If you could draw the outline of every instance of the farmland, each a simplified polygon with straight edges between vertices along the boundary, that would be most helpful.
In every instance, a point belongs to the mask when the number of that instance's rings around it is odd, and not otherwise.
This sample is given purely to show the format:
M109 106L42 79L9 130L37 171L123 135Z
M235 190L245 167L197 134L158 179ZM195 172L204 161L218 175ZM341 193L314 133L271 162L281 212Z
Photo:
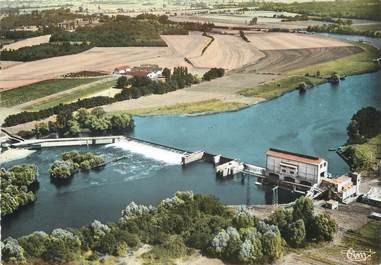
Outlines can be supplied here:
M1 107L11 107L17 105L46 96L50 95L67 90L69 90L75 87L86 84L96 81L96 79L53 79L43 81L30 85L20 87L16 89L9 90L0 92L1 101L0 104Z

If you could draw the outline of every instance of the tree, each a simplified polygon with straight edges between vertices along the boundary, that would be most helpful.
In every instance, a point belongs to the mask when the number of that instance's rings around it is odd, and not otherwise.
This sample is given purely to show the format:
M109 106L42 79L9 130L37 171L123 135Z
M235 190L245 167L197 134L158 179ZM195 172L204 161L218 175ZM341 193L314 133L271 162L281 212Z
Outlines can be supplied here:
M105 113L106 114L105 110L101 107L98 107L94 108L92 111L91 109L91 114L97 117L97 118L101 118L104 117Z
M167 68L164 68L162 72L162 74L165 78L166 82L169 82L171 78L171 70Z
M317 216L313 219L313 229L311 232L311 239L319 242L320 241L331 241L333 238L334 233L337 231L337 226L336 222L332 219L331 219L329 215L325 213L324 213Z
M287 234L286 232L287 236L285 238L288 243L292 246L295 247L299 247L303 245L306 236L306 232L304 223L303 219L300 219L288 225Z
M67 134L73 137L78 136L81 132L82 131L80 127L78 122L75 120L70 120L68 123L69 129Z
M279 231L274 232L272 231L268 231L263 234L261 239L262 249L263 255L267 256L270 260L274 260L280 258L283 254L283 250L282 239Z
M119 88L125 88L127 85L127 78L126 76L122 76L117 79L116 87Z
M1 249L2 259L5 261L9 262L10 264L14 263L15 264L23 264L25 261L24 253L24 249L20 246L17 240L12 238L13 237L8 237L2 242L1 243Z
M348 139L348 143L353 144L357 144L363 142L364 138L360 135L359 128L359 126L357 120L353 119L349 124L347 128L347 134L349 138Z
M256 237L252 239L247 239L242 243L239 254L238 258L241 262L245 263L252 264L256 262L263 256L262 251L262 245L259 237Z
M293 214L293 220L296 221L300 219L304 219L305 224L308 223L312 220L314 216L314 212L313 201L309 198L302 196L295 201L292 214Z
M42 257L46 250L46 241L49 240L49 235L44 232L35 232L27 236L22 237L18 240L20 244L25 251L26 255L30 257L38 258Z
M110 121L112 130L117 131L123 131L128 129L132 129L133 125L132 117L128 114L127 113L123 113L121 114L116 114L111 117Z

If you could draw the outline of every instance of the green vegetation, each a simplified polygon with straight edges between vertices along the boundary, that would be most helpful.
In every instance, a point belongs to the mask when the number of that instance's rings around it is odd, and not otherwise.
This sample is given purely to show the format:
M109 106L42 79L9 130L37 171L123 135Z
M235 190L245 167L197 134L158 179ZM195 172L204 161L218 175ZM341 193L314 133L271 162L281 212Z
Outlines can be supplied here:
M12 167L7 170L3 168L0 169L1 185L1 216L9 215L14 212L20 207L28 204L36 200L36 197L32 189L37 183L37 167L34 165L27 164L23 165L16 165Z
M316 77L302 76L291 76L285 79L281 79L277 81L274 81L260 85L254 88L249 88L241 90L240 93L241 95L249 97L255 97L267 99L270 99L281 96L285 93L298 89L301 83L305 83L309 87L322 83L324 81L321 79Z
M364 50L363 51L352 55L341 58L336 60L309 66L299 69L288 72L288 75L304 75L310 73L315 73L319 70L322 77L329 77L333 74L336 73L342 76L346 76L376 71L379 69L379 65L372 60L381 56L380 51L373 47L369 45L365 44L355 44Z
M347 128L348 139L347 143L348 145L344 146L341 152L353 170L366 170L371 168L376 162L380 151L378 147L381 145L381 112L372 107L361 108L356 114L354 114Z
M141 243L149 244L153 246L152 250L144 255L145 261L152 263L173 263L173 259L183 257L193 251L189 249L197 249L206 255L220 258L227 262L238 264L268 263L279 259L283 254L284 246L290 244L301 247L308 242L323 242L332 240L333 234L337 231L336 223L326 214L315 215L312 200L302 197L296 201L292 209L288 210L280 208L266 220L260 220L248 212L246 208L240 207L234 213L211 196L203 195L195 195L191 192L177 192L173 197L161 201L156 207L141 205L131 202L122 212L121 217L117 223L102 224L98 221L75 230L56 229L50 235L38 232L18 239L7 238L2 246L3 259L6 264L40 264L44 261L48 263L61 264L78 259L79 254L83 257L86 253L92 253L87 260L97 260L99 256L108 255L116 256L126 252L128 247L135 247Z
M362 250L366 251L371 250L376 253L366 262L369 264L379 264L381 257L381 251L380 247L381 243L381 240L379 236L379 232L381 231L381 222L377 221L369 221L368 223L358 229L354 231L351 230L346 232L344 235L344 240L345 244L348 248L350 247L356 250Z
M208 113L238 110L242 108L247 106L246 104L234 102L225 102L218 100L208 100L206 101L195 102L189 103L185 103L170 105L166 105L157 107L136 109L129 111L122 111L133 115L172 115L187 114Z
M57 97L50 98L47 100L38 104L34 105L27 110L33 111L37 111L45 109L51 108L58 105L67 103L74 102L79 99L85 98L99 92L109 89L115 85L115 80L111 80L103 82L97 81L93 78L94 82L90 83L82 88L80 89L74 89L73 91L69 91L63 95L57 95ZM88 78L83 80L89 80Z
M79 53L87 50L93 47L85 43L79 44L72 44L68 42L64 42L62 43L46 43L27 47L23 47L16 50L10 50L6 49L2 51L0 55L0 59L6 61L31 61L48 58L59 56L69 55Z
M326 24L322 25L308 26L307 31L314 32L325 32L338 34L359 35L371 37L381 37L381 33L377 31L371 30L358 29L349 25L337 24Z
M83 133L94 135L106 135L110 133L122 132L127 132L133 129L134 125L134 122L131 116L127 114L106 115L105 111L102 108L98 107L91 110L90 112L86 109L82 108L75 112L69 110L63 111L58 114L55 122L50 121L47 123L37 123L31 133L38 138L52 133L58 133L59 136L64 137L76 137Z
M92 46L105 47L117 47L140 46L166 46L165 42L160 38L160 34L188 34L188 32L178 25L164 24L157 20L131 18L126 16L116 16L115 18L102 24L92 27L85 27L77 28L75 32L59 32L52 34L50 42L61 41L89 42Z
M301 3L295 2L287 4L285 3L278 3L268 2L258 3L259 10L284 11L295 13L324 17L343 18L351 18L364 19L381 20L381 13L379 12L381 8L381 3L377 0L350 0L345 2L341 1L317 1L305 2Z
M222 68L212 68L204 74L202 80L205 81L210 81L210 80L218 78L224 76L225 72L226 71Z
M70 152L66 152L61 155L61 160L55 160L49 169L49 173L52 178L56 180L65 180L70 179L77 170L88 171L103 164L105 161L103 157L97 155L93 152L84 152L72 151Z
M77 79L55 79L43 81L29 85L24 86L0 92L1 101L0 106L5 107L11 107L17 105L50 95L67 90L71 89L78 86L91 83L100 79L89 79L79 78Z
M188 72L188 67L174 67L172 75L168 68L168 72L165 77L167 82L155 81L147 77L134 77L127 80L127 78L123 76L118 79L117 83L117 87L122 89L120 94L115 95L115 99L119 101L138 98L142 96L153 94L163 94L168 92L177 90L198 82L197 78Z
M36 10L30 13L24 14L12 13L7 16L3 17L0 21L0 28L3 30L11 30L21 26L37 26L45 30L52 29L56 29L56 24L65 20L69 20L77 18L81 18L85 20L91 19L93 17L78 14L70 12L70 9L61 8L59 9L54 9L38 11Z
M374 137L381 133L381 112L373 107L367 107L360 109L357 113L352 116L351 121L347 128L348 139L348 143L352 144L356 144L366 142L370 138Z

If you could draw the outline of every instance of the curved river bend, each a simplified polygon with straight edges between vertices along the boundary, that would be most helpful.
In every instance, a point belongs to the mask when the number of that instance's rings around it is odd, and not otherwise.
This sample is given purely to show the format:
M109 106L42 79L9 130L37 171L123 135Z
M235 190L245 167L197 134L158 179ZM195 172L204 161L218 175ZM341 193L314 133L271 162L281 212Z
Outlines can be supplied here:
M329 162L329 171L334 174L344 173L349 169L334 152L327 149L339 146L346 141L346 127L353 114L362 107L369 106L381 108L381 81L380 72L356 76L349 77L337 87L325 84L309 90L303 95L293 92L271 101L265 102L240 111L200 116L173 116L135 117L136 127L132 136L188 150L205 150L212 153L235 157L243 161L264 166L265 162L265 151L270 147L278 148L327 158ZM248 197L248 184L239 177L225 181L216 180L213 167L205 163L196 163L183 170L169 154L157 153L145 149L145 156L126 150L126 146L107 146L94 148L98 152L109 157L128 154L128 158L113 165L107 166L103 171L76 174L70 185L58 187L51 184L47 172L50 164L62 152L69 149L60 148L44 150L33 154L27 158L7 163L5 167L20 163L37 163L40 171L40 186L35 203L18 211L15 215L2 220L2 235L15 237L39 230L49 231L57 227L76 227L89 223L95 219L105 222L115 220L120 216L120 212L131 200L141 203L155 204L178 190L192 190L197 193L213 194L228 204L243 204L249 199L250 203L271 203L272 193L268 188L249 183L250 192ZM296 195L281 193L279 200L285 202L291 200Z

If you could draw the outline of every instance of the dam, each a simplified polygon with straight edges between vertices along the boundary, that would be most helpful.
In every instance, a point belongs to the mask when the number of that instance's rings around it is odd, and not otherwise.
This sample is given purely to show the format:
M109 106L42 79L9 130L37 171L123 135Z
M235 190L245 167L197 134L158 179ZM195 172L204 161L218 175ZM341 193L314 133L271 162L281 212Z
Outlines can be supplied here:
M265 168L260 166L242 162L237 159L224 156L220 154L212 154L205 151L193 151L185 150L153 142L131 137L121 135L67 138L43 139L36 139L26 140L6 132L10 140L14 141L10 146L13 148L23 148L39 150L46 148L62 147L81 146L93 146L100 145L117 146L121 148L132 152L139 153L147 157L156 158L162 156L166 156L166 162L173 164L179 164L183 167L199 161L203 161L212 164L215 169L215 173L218 178L227 178L241 174L242 178L249 177L255 177L258 184L261 183L271 184L302 193L314 197L319 195L323 192L316 188L316 183L298 181L298 176L294 179L286 178L288 179L272 178L273 172ZM120 158L114 158L109 161L118 161ZM304 155L299 155L303 157L309 157Z

